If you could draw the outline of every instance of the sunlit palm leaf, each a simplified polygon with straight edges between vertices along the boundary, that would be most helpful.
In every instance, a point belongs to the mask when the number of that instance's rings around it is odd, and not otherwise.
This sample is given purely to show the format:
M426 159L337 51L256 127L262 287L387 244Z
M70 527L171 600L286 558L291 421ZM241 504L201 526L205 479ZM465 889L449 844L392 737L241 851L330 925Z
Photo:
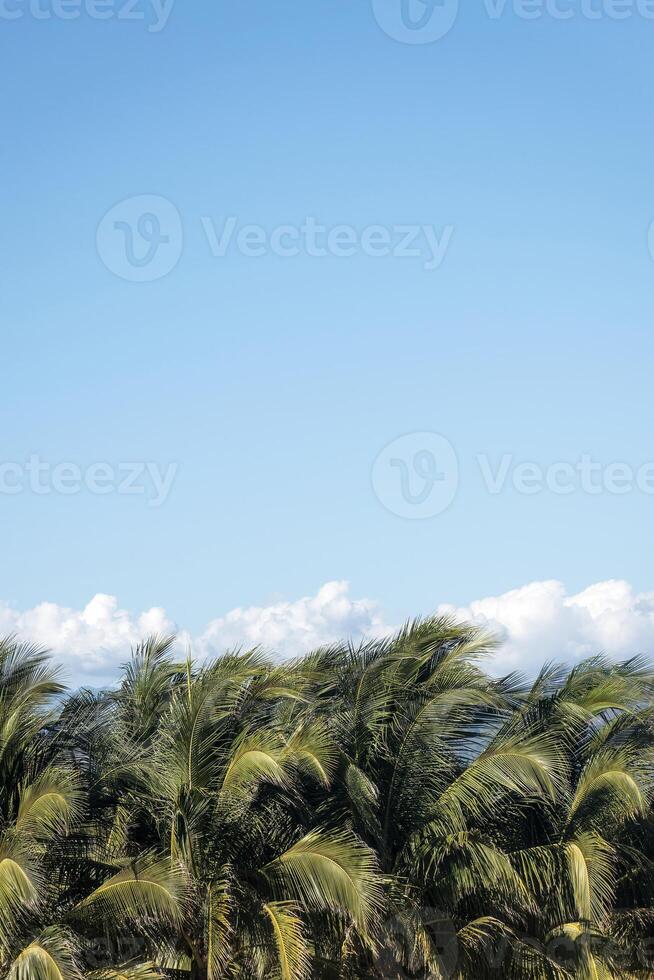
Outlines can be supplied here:
M70 770L59 767L50 767L42 772L36 779L20 790L20 803L15 828L18 835L25 835L41 840L48 840L60 834L64 834L80 819L82 811L82 795L76 774Z
M280 897L286 895L293 898L299 903L313 909L334 911L349 917L364 931L370 927L383 906L382 886L373 852L348 833L330 833L313 831L262 870L270 880Z
M303 924L297 909L292 903L271 902L264 905L264 911L271 924L274 935L277 952L277 967L276 976L272 975L271 980L303 980L310 974L310 962L309 949L305 938Z
M78 912L91 912L117 922L132 918L136 921L150 919L162 923L175 923L180 920L183 908L183 877L166 859L154 862L144 861L123 870L102 884L76 906Z
M59 930L53 928L44 931L39 937L16 956L8 971L7 980L84 980L77 958L77 948L68 935Z

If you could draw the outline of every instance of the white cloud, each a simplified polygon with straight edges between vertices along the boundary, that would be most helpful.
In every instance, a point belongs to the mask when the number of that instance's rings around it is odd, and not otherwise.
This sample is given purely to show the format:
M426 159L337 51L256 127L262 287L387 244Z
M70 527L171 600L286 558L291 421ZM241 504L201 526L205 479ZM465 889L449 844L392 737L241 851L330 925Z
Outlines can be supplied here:
M489 628L499 635L502 644L493 662L494 673L516 669L533 672L548 660L572 662L597 653L604 653L615 659L626 658L638 653L654 654L654 593L637 594L626 581L611 580L593 585L578 594L568 595L563 584L557 581L535 582L502 595L473 601L467 607L441 606L439 611L451 613L463 619L472 620Z
M535 582L499 596L476 600L461 608L443 604L437 609L488 627L499 635L503 643L489 667L496 673L517 669L532 673L546 660L573 661L600 651L619 659L638 653L654 654L654 593L637 594L626 581L600 582L573 596L558 581ZM314 596L257 607L237 608L211 621L196 638L180 632L180 647L190 643L197 656L217 655L234 646L261 646L281 657L293 656L340 639L387 635L393 628L374 599L352 599L347 582L331 582L322 586ZM108 683L129 652L129 648L150 632L169 633L179 629L162 608L156 607L135 615L119 607L117 598L99 593L80 611L45 602L27 611L18 611L9 603L0 601L0 634L13 633L47 647L67 668L69 682L74 685Z
M153 608L135 617L119 608L117 599L111 595L98 594L81 610L74 610L46 601L29 610L22 612L15 610L9 603L0 601L0 635L15 634L22 640L28 640L50 649L58 660L64 663L68 670L68 678L71 683L82 684L104 683L124 660L131 646L144 636L154 632L167 633L175 631L175 625L161 608Z
M354 600L349 597L349 583L342 581L327 583L321 587L315 596L302 598L293 602L281 602L264 607L237 608L223 617L213 620L197 641L201 653L215 654L237 645L261 646L284 656L300 655L313 648L350 637L374 636L386 634L389 628L384 621L377 603L368 599Z
M183 650L190 644L196 655L203 657L219 654L236 646L260 646L281 657L298 655L318 646L345 638L382 635L388 632L376 602L366 599L351 599L347 582L331 582L321 586L316 595L291 602L280 602L264 607L237 608L212 621L197 638L181 631L162 608L153 608L135 616L120 608L116 597L99 593L80 611L46 602L22 613L6 602L0 601L0 636L12 633L50 649L57 660L65 665L69 682L75 685L99 685L109 682L128 655L131 646L150 633L178 633L179 648Z

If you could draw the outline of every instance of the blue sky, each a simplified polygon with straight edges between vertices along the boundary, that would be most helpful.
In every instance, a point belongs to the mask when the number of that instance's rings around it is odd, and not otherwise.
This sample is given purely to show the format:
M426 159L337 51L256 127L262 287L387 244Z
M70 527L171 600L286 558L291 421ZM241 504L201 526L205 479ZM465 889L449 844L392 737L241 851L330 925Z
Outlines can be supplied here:
M573 593L605 579L627 579L638 593L651 589L651 493L520 493L512 485L492 495L482 481L477 456L549 465L590 455L605 466L622 461L635 469L654 458L651 428L654 267L647 231L654 217L652 106L653 21L642 17L589 19L572 0L573 18L525 20L510 6L493 20L481 0L465 4L452 31L436 43L403 44L382 31L369 3L184 3L178 0L163 31L149 32L147 20L37 18L26 3L19 18L0 20L3 99L1 268L3 337L2 460L18 464L35 455L52 465L150 461L177 467L173 488L161 507L149 506L144 494L0 494L3 552L0 597L23 610L45 601L78 609L98 592L117 596L128 610L160 606L191 631L233 608L314 595L325 582L348 580L354 595L375 597L392 623L448 602L458 606L538 580L560 579ZM243 225L300 228L309 215L328 228L421 225L453 232L441 267L427 271L422 257L276 255L212 254L202 219L219 229L230 215ZM440 433L454 446L459 468L457 491L447 511L419 521L396 516L375 495L372 464L386 445L409 433ZM168 276L136 283L111 272L95 236L104 215L119 202L147 194L171 201L183 228L178 260Z

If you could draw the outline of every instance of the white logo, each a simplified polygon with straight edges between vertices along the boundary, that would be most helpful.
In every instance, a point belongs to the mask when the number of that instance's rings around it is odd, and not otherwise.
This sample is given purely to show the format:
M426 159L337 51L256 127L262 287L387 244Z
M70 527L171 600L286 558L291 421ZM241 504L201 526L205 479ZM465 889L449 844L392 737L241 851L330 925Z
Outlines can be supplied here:
M446 438L436 433L423 432L406 435L394 441L384 448L375 461L372 472L373 489L380 502L392 513L403 518L419 520L432 518L446 510L454 499L458 488L458 461L454 448Z
M650 254L651 257L654 261L654 220L650 225L648 233L648 242Z
M387 35L398 41L409 44L421 44L432 43L444 37L454 27L458 14L459 0L372 0L373 12L378 23Z
M380 976L387 980L443 980L453 976L457 968L459 947L455 925L448 915L434 908L426 908L407 916L396 916L386 923L386 942L382 943L375 957L375 966ZM415 932L416 926L429 933L431 952L434 961L431 968L426 968L415 958Z
M144 195L127 199L115 205L104 217L98 226L96 240L98 253L106 267L117 276L130 282L150 282L163 278L175 268L181 256L183 244L183 233L181 217L176 207L165 198L152 195Z

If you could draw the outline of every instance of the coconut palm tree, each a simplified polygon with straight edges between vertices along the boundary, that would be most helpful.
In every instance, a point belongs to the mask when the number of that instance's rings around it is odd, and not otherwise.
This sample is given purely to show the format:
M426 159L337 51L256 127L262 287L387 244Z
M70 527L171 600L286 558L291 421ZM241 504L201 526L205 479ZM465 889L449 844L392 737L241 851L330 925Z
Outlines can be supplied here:
M46 651L10 638L0 641L0 975L12 980L109 980L113 977L125 980L152 980L159 975L146 963L123 965L95 970L98 960L93 947L93 930L79 913L79 904L99 878L93 855L95 844L82 747L87 733L92 730L96 714L88 697L80 696L63 705L64 686ZM107 950L102 950L102 961L107 960Z
M15 980L31 977L77 976L76 943L60 921L59 906L71 882L63 858L67 836L80 822L82 811L81 791L75 770L62 762L55 739L49 736L49 728L56 720L55 700L62 695L64 689L43 650L8 639L0 641L0 974Z
M648 962L637 954L646 950L648 911L633 904L647 874L652 838L646 828L650 824L654 769L654 731L651 708L654 677L649 666L639 658L615 665L598 656L569 671L547 666L541 673L511 724L515 731L525 724L555 736L564 760L564 782L554 801L536 800L522 829L512 823L509 830L513 840L512 861L536 898L537 913L529 916L527 928L556 963L576 977L634 976Z
M349 824L377 851L382 869L394 884L390 892L393 911L379 954L352 957L351 976L569 977L614 977L631 960L624 942L639 930L641 952L652 923L644 877L647 859L635 842L627 849L619 837L634 821L642 836L644 815L651 812L652 764L652 671L637 660L616 667L597 657L568 672L558 667L546 667L531 688L524 688L515 676L491 682L477 664L493 642L481 632L443 619L412 624L390 641L324 652L317 658L328 664L333 686L315 692L313 714L324 715L340 748L338 791L325 805L336 822ZM641 905L615 917L616 895L638 885Z
M137 653L113 706L115 747L105 760L108 787L119 772L124 792L115 801L113 822L104 835L105 860L118 870L80 904L85 914L116 923L136 923L160 968L176 970L175 975L208 980L224 976L301 978L310 975L317 939L339 945L349 929L367 939L379 915L382 892L375 856L349 829L318 827L305 793L329 789L333 763L331 744L320 727L299 722L293 730L281 724L283 702L302 699L301 686L288 669L272 667L258 652L228 655L198 669L189 661L182 676L161 650ZM140 703L148 708L131 717L126 705L133 704L135 690L149 692Z
M374 951L351 948L344 967L348 976L451 976L456 964L466 962L475 977L490 940L499 926L510 927L533 900L498 837L487 832L498 807L518 807L533 796L555 797L561 766L556 746L546 735L526 730L513 734L506 729L522 694L514 678L491 682L478 662L492 648L492 639L481 631L441 618L411 624L390 640L324 651L315 657L331 677L331 685L313 693L311 713L325 722L339 748L338 789L323 805L333 823L349 825L375 850L388 883L388 915Z
M65 693L45 652L10 640L0 641L0 975L15 980L258 980L381 980L415 978L565 980L643 980L654 975L654 816L654 674L642 659L616 665L597 656L571 669L547 665L530 685L515 676L491 678L482 667L494 640L477 629L442 617L410 623L395 636L359 646L337 645L280 666L258 651L232 652L205 664L178 660L171 637L152 637L136 647L115 691Z

